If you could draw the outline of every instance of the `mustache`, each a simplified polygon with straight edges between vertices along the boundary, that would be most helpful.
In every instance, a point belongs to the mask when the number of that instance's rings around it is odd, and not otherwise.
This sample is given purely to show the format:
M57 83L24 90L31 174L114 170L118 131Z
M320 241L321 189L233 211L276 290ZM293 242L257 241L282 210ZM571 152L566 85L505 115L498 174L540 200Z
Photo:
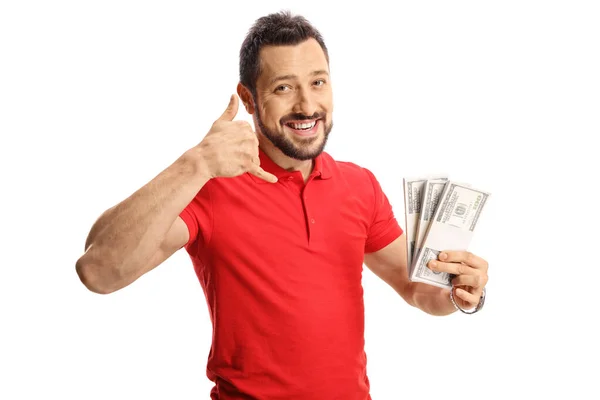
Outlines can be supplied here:
M326 113L317 112L310 116L306 116L302 114L291 114L283 118L282 119L282 124L286 124L290 121L297 121L312 120L321 119L325 118L326 114Z

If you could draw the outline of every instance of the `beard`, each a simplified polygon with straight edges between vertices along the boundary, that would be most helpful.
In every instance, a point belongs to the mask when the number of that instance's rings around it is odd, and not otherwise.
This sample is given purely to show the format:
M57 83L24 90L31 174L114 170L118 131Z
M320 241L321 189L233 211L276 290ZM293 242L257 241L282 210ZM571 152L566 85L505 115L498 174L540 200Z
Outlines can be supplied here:
M265 126L260 114L259 108L255 106L257 124L264 136L285 155L291 158L304 161L313 159L323 152L327 142L330 133L333 127L333 121L327 125L325 121L326 114L322 113L316 113L312 116L304 116L300 114L293 114L281 120L308 120L320 118L320 123L324 129L324 136L318 135L311 137L294 140L286 136L284 132L273 130ZM315 148L313 148L314 144L320 140L322 142Z

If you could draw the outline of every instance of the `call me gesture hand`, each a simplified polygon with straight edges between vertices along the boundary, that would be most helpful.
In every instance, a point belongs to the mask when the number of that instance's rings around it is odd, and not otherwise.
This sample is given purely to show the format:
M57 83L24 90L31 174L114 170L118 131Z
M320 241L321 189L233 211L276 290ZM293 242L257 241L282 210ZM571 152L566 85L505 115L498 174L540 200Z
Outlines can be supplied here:
M271 183L277 182L277 177L263 170L260 166L258 137L248 122L234 119L237 114L239 101L237 95L232 95L228 107L224 112L213 124L206 136L196 148L202 155L209 178L222 177L235 177L247 172Z
M452 282L455 297L454 298L457 306L464 310L475 308L479 303L484 288L488 281L488 262L481 258L467 251L444 251L439 253L437 261L433 260L428 263L428 267L433 271L438 272L445 272L455 275L451 282Z

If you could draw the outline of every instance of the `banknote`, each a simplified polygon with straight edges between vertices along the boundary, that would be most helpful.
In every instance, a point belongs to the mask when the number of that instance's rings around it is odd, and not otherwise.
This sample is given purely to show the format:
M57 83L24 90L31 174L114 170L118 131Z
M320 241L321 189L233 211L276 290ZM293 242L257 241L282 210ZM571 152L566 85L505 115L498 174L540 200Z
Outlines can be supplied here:
M444 272L433 272L426 266L430 260L436 259L440 251L447 250L467 250L472 237L485 205L489 200L491 194L454 181L448 181L441 195L438 206L426 232L421 251L415 258L413 266L409 276L411 281L425 283L440 287L452 288L451 280L453 276Z
M432 180L436 179L447 180L447 175L441 174L437 175L434 174L417 177L403 178L404 194L405 216L405 231L407 251L407 267L410 275L416 241L417 227L421 211L422 199L422 190L427 180Z
M420 215L417 224L415 246L413 250L413 258L416 259L422 246L430 221L436 210L439 198L447 183L447 179L437 179L435 180L427 180L423 188L422 193L423 198Z

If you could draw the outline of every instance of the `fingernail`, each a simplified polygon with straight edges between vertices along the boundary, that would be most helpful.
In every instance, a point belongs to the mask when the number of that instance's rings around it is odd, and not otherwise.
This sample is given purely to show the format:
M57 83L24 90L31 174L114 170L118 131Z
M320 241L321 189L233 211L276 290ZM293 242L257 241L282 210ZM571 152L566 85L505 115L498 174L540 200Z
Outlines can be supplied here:
M443 253L443 252L439 254L439 259L441 260L445 260L447 257L447 253Z
M430 268L436 268L437 266L437 262L433 261L431 261L429 265L430 265Z

